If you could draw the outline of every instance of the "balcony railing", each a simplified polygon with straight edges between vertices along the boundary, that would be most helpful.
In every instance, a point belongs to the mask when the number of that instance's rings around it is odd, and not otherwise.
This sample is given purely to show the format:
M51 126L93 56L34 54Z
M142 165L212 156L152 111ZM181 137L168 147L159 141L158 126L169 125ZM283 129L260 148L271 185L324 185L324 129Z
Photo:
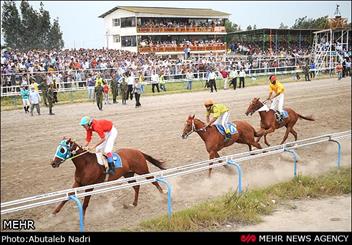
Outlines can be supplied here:
M176 46L178 47L139 47L138 50L139 53L143 53L162 52L183 52L185 47L181 46ZM194 51L225 51L226 49L226 45L224 44L217 44L219 45L205 46L196 46L190 47L192 53L193 50Z
M159 33L178 32L224 32L225 34L226 30L224 26L217 26L215 27L137 27L137 32L140 33Z

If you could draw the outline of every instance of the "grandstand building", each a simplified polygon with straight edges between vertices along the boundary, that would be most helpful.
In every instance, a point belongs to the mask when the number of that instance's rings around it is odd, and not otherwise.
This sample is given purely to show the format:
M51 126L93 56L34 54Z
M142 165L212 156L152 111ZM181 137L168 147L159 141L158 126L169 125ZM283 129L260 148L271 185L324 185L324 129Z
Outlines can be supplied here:
M225 39L226 35L225 22L231 14L209 9L181 8L155 7L145 7L119 6L110 10L99 16L99 18L103 18L105 23L106 47L110 49L117 49L126 50L139 53L153 53L161 55L183 55L188 47L191 54L212 53L222 53L226 52L226 44Z

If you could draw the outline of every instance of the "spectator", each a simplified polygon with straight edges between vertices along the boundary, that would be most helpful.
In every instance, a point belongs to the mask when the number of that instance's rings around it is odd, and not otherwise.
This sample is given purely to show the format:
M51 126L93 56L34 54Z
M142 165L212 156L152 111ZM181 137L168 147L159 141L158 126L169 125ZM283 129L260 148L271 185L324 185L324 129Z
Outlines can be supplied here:
M241 68L239 74L239 88L242 88L240 87L244 88L245 86L245 78L246 74L244 70Z
M314 61L310 64L310 77L311 79L315 78L316 72L316 67Z
M212 69L208 75L208 78L207 78L209 85L211 91L209 92L213 92L213 90L214 88L217 93L216 80L216 76L215 69Z
M191 69L187 69L185 76L186 74L186 84L187 82L186 89L188 90L192 90L192 85L193 75L190 70Z
M103 105L103 87L100 82L96 85L95 90L95 94L97 106L100 111L102 111Z
M110 104L109 101L109 87L107 82L105 80L104 84L105 83L103 87L104 105L105 104Z
M228 77L229 73L224 69L223 68L220 72L220 74L221 74L224 81L224 89L225 91L228 87Z
M231 83L235 91L237 87L237 75L238 75L236 70L234 70L236 69L232 67L229 75L229 79L231 79L230 85Z
M141 92L142 94L141 87L141 83L139 82L139 78L138 80L136 79L134 83L134 93L136 102L135 107L137 108L141 106L140 100Z
M133 98L133 87L135 78L134 77L132 73L130 72L128 72L126 73L127 77L127 85L128 83L127 98L126 98L127 100L129 96L130 100L134 99Z
M94 76L93 78L91 74L89 74L87 80L86 84L88 93L88 99L94 102L95 97L94 95L95 85L95 81Z
M118 73L116 73L111 82L111 87L113 99L113 103L118 103L116 99L116 98L118 95L118 90L120 82L122 78Z
M151 77L152 88L152 92L155 93L155 86L157 89L158 93L160 92L159 85L159 76L157 72L153 71L153 73Z
M38 115L40 115L40 106L39 104L41 100L39 93L35 90L34 86L30 88L32 89L31 90L29 94L29 100L31 105L31 109L30 110L31 116L33 116L33 112L35 106L36 108L36 112L37 110Z
M54 90L54 86L52 82L48 87L47 93L47 97L49 110L49 115L55 115L52 111L53 104L55 103Z
M127 93L128 89L128 85L126 81L126 77L124 75L121 80L121 85L120 83L121 90L121 94L122 104L125 105L126 105L126 100L128 99L127 95L128 95Z
M142 72L140 72L139 76L138 80L139 78L139 83L141 87L141 93L144 93L145 82L145 78Z
M336 65L336 71L338 78L338 80L341 80L342 79L342 75L343 67L341 63L338 63L337 67Z
M162 73L161 71L159 79L160 89L164 91L165 93L166 91L166 83L164 78L165 78L163 71Z

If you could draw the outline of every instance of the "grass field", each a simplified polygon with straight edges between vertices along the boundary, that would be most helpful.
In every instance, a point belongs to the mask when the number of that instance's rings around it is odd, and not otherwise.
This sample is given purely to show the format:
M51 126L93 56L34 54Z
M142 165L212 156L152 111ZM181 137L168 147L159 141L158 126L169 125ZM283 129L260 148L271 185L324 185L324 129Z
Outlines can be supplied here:
M162 94L184 93L189 92L208 90L204 88L205 80L193 81L192 87L192 91L187 90L185 82L182 80L179 82L166 83L166 92L160 91L162 92L153 94L151 88L153 86L149 85L145 86L145 93L141 96L156 96ZM88 102L87 94L87 90L79 90L81 91L63 92L58 92L58 99L59 103L56 105L71 103L75 103ZM9 97L1 97L1 110L7 110L22 109L22 101L20 96L13 96ZM262 85L268 83L268 76L259 76L255 80L249 77L245 79L245 86L251 86ZM293 75L278 75L278 80L285 83L290 82L296 82L292 76ZM218 89L223 89L224 85L224 80L219 78L216 82ZM316 79L321 79L329 77L328 75L323 75ZM110 92L109 97L111 101L112 96ZM304 79L301 78L300 82L304 82ZM119 95L118 99L120 102L121 98ZM236 84L239 84L238 80ZM229 88L232 89L232 87Z

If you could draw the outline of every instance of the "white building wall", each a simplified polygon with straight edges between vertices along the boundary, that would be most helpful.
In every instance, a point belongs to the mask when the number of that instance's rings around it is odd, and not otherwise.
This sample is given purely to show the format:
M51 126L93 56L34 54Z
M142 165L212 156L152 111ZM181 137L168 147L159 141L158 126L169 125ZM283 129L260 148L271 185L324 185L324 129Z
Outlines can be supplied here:
M106 44L104 45L110 49L121 49L130 51L135 52L137 52L137 47L121 47L121 41L124 35L125 36L136 36L137 32L137 27L128 27L122 28L119 26L113 26L113 19L129 17L135 17L135 13L124 10L119 9L114 12L106 16L105 15L104 22L106 33ZM120 42L116 43L113 39L113 35L120 35Z

